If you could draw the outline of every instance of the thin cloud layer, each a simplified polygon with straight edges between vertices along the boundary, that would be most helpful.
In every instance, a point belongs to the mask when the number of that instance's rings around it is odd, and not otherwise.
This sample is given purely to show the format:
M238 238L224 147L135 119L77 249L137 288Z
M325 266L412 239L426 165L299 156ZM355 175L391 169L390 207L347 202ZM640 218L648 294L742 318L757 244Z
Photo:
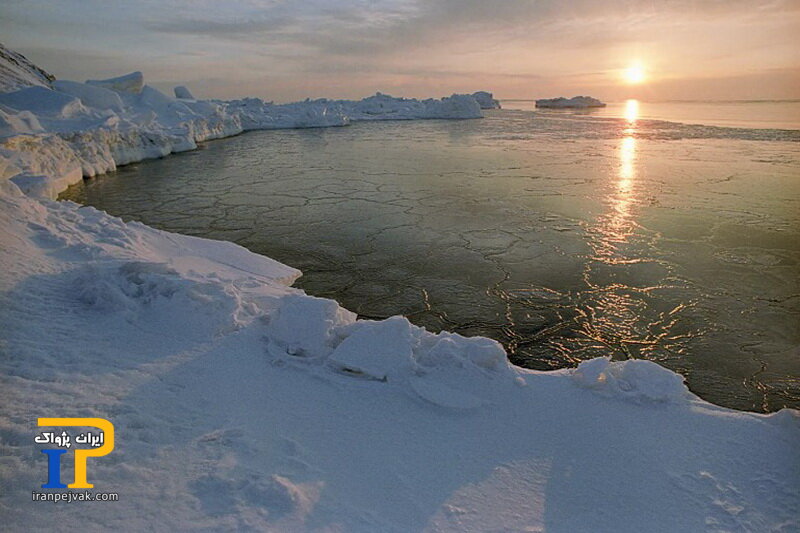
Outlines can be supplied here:
M289 101L310 96L358 97L378 90L420 97L489 88L505 98L530 98L563 94L590 93L609 99L631 96L650 98L708 98L723 90L728 98L799 98L800 62L800 3L787 1L667 1L624 0L601 2L436 0L426 2L405 0L281 1L238 0L222 3L203 0L184 0L179 2L71 0L13 0L0 5L0 26L5 44L22 51L60 77L83 79L139 69L158 86L187 81L203 95L228 97L248 94ZM621 83L618 72L632 62L643 63L650 82L634 89ZM731 82L761 78L758 84L747 81L731 88Z

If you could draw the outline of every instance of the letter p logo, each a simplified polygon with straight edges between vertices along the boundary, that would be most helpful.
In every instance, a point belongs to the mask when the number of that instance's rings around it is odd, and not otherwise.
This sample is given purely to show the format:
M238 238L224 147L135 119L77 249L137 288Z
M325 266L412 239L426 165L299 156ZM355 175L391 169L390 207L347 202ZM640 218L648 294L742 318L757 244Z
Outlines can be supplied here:
M74 465L74 483L69 484L68 488L80 488L84 489L93 488L93 484L87 483L87 457L98 457L108 455L114 448L114 427L108 420L97 418L38 418L38 426L66 426L95 427L101 429L104 433L104 442L102 446L92 449L76 449ZM48 483L41 488L65 488L60 482L60 459L65 450L42 450L48 457Z

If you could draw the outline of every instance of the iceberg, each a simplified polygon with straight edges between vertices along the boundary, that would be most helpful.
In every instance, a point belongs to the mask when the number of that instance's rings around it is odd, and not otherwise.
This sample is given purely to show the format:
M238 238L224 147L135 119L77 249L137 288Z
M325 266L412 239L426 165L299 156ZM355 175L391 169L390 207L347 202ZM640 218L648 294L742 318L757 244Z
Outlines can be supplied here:
M561 97L550 99L539 99L535 101L535 106L538 108L582 108L605 107L606 104L595 98L587 96L577 96L570 98Z
M187 87L183 86L175 86L174 91L175 97L179 99L183 99L194 100L194 97Z
M484 91L479 91L472 94L472 95L480 105L481 109L500 109L501 105L499 101L493 97L492 93Z

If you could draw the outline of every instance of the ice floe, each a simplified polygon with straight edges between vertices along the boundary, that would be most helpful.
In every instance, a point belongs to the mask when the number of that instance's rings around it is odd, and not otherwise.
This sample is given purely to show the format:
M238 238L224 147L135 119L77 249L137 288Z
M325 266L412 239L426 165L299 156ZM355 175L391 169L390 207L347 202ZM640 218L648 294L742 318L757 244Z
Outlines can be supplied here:
M538 108L580 108L605 107L606 104L595 98L587 96L577 96L570 98L561 97L550 99L537 99L534 105Z

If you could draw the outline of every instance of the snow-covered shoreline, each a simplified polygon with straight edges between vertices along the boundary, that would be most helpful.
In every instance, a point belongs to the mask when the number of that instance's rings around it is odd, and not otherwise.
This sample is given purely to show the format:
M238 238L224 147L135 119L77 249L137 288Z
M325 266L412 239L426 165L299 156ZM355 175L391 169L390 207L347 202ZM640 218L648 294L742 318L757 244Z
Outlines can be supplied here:
M495 340L424 331L401 316L382 321L359 320L335 301L312 297L290 286L301 272L231 243L173 234L115 218L93 208L48 200L71 183L133 161L191 148L197 142L254 127L302 127L343 124L346 116L358 119L460 117L473 114L479 105L472 97L422 101L393 99L380 95L352 104L324 100L277 106L247 99L235 104L171 99L155 91L125 92L141 83L136 76L104 84L60 87L84 95L76 101L36 90L38 112L0 107L5 126L19 133L4 140L0 161L0 316L3 405L0 434L3 451L0 506L6 527L146 530L220 529L382 531L432 530L671 531L785 531L800 527L797 446L800 436L800 413L787 409L767 416L716 407L690 394L679 375L648 361L590 360L571 370L536 372L512 366ZM119 440L113 454L91 461L91 475L98 491L118 491L121 500L109 505L33 503L29 493L45 482L46 465L33 440L39 417L105 417L115 425Z
M487 92L423 100L390 97L380 93L358 101L317 99L287 104L275 104L254 98L227 101L172 98L145 84L141 73L135 72L121 77L83 83L61 80L36 84L0 94L0 153L5 161L5 168L0 169L0 179L11 179L28 195L54 199L57 194L81 179L112 171L118 166L196 148L199 142L231 136L250 130L346 126L352 121L376 120L447 119L482 118L481 105L490 106L495 102ZM180 87L180 95L190 94L185 87Z

